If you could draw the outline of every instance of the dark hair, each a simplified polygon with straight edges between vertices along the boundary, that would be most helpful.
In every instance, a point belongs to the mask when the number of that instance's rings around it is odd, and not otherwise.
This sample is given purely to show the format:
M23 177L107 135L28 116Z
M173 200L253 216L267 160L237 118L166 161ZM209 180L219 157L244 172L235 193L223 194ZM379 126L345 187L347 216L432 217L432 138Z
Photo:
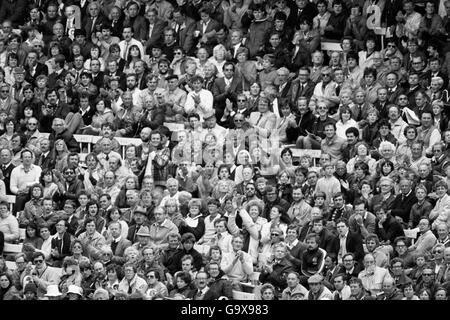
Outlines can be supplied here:
M188 233L184 233L181 237L181 243L184 244L186 242L190 242L195 243L196 241L196 239L193 233L187 232Z

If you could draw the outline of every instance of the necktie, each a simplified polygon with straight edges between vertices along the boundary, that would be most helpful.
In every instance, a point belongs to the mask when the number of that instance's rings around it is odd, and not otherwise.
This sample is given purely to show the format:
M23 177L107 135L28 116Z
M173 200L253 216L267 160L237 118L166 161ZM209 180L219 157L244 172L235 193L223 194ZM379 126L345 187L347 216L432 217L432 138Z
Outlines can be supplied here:
M39 165L41 166L44 162L45 160L45 156L43 153L41 156Z
M128 294L131 294L132 292L132 288L131 283L129 283Z
M91 21L92 19L91 23L92 23L90 31L92 32L94 30L95 22L96 17L91 17Z
M127 60L129 46L130 46L129 42L126 42L126 45L124 53L124 59Z
M150 25L149 28L149 39L151 37L153 28L153 25Z
M111 249L113 253L114 254L115 254L118 243L118 241L117 243L114 239L114 241L112 241L111 245Z
M108 161L109 159L109 154L106 154L105 156L105 160Z
M2 171L6 171L6 165L2 165Z
M261 120L263 116L263 115L261 112L260 115L256 123L256 126L258 126L258 125Z

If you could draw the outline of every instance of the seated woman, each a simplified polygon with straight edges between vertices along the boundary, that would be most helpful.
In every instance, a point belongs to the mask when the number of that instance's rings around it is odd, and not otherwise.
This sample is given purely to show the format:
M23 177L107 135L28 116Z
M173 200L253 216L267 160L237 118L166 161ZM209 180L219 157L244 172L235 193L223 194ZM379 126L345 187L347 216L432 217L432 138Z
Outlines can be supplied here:
M187 272L179 271L181 272L176 273L176 274L173 281L174 283L174 287L170 292L168 297L181 299L192 298L195 289L194 288L191 275Z
M25 203L24 209L19 216L18 220L20 228L24 228L31 222L36 221L34 217L41 217L44 211L43 208L43 188L41 184L36 184L31 186L29 190L29 194L30 200Z
M116 198L114 205L118 208L128 208L129 206L127 203L126 198L126 194L127 190L139 190L140 188L139 184L138 177L134 175L129 175L125 180L125 182Z
M339 119L336 124L336 135L341 138L346 139L346 130L351 127L355 127L355 128L359 129L358 124L353 118L351 108L347 107L349 106L339 107Z
M25 238L23 243L22 252L24 252L28 261L31 261L35 250L40 250L42 246L44 240L40 237L39 233L39 229L38 227L34 222L30 222L26 227L26 231Z
M69 151L65 142L63 139L59 139L55 141L53 148L51 152L52 161L55 163L55 170L62 172L65 166L66 168L67 164L67 160L69 152Z
M4 236L4 243L15 243L19 238L19 224L16 217L10 212L9 208L9 204L5 201L0 201L0 232L2 232Z
M84 171L83 175L84 177L83 181L85 186L86 190L91 193L95 193L97 186L99 182L104 176L105 172L100 162L97 157L95 153L91 153L86 156L85 160L87 167Z
M104 123L112 123L114 119L114 115L109 100L104 99L100 99L96 104L96 112L92 118L92 123L83 129L82 134L89 135L99 135L101 131L101 128Z
M188 216L183 220L185 221L180 221L179 228L180 235L183 235L185 233L192 233L195 237L197 242L202 237L205 231L205 224L204 219L202 215L201 209L202 205L201 200L195 199L189 200L189 211Z

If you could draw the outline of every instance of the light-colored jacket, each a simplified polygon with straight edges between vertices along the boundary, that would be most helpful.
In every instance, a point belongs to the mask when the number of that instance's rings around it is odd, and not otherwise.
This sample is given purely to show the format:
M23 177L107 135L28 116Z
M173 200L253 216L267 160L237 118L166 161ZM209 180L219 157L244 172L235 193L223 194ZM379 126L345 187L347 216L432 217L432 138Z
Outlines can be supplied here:
M365 290L370 291L371 295L374 296L382 290L382 283L386 276L389 276L389 273L387 269L378 267L379 266L375 266L375 267L372 274L372 272L369 273L366 269L360 272L358 276L362 281L363 286Z
M443 223L450 227L450 197L448 194L444 194L444 196L440 199L438 199L435 206L431 211L429 215L429 220L434 220L431 226L434 231L439 224Z

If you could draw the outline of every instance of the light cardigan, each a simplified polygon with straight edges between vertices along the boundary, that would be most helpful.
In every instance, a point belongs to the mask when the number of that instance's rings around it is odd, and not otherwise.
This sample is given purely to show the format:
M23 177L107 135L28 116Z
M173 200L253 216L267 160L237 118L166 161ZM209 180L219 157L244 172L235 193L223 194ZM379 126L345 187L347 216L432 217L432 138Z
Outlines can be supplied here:
M25 172L22 164L13 169L11 173L10 182L10 189L13 194L17 194L19 190L24 187L29 187L34 184L39 183L40 176L42 171L42 169L38 166L31 164L29 172Z
M10 213L7 214L9 215L5 218L1 218L0 216L0 231L3 232L4 236L4 241L8 243L14 242L14 241L19 239L19 226L17 218L15 217Z
M197 93L194 90L188 93L184 107L185 112L189 114L190 113L195 112L200 115L200 120L203 121L205 114L209 113L214 111L213 106L213 101L214 99L212 94L209 90L202 89ZM200 103L196 107L193 97L195 95L200 95Z
M366 269L360 272L358 276L358 278L362 280L362 283L365 290L370 291L370 292L372 296L376 296L376 294L382 291L382 284L386 276L390 277L389 273L387 269L376 266L375 267L373 274L368 274L367 270Z
M431 226L433 231L437 226L442 223L447 225L447 227L450 227L450 197L448 194L444 194L444 196L436 201L436 205L435 206L431 211L429 215L429 219L433 222Z

